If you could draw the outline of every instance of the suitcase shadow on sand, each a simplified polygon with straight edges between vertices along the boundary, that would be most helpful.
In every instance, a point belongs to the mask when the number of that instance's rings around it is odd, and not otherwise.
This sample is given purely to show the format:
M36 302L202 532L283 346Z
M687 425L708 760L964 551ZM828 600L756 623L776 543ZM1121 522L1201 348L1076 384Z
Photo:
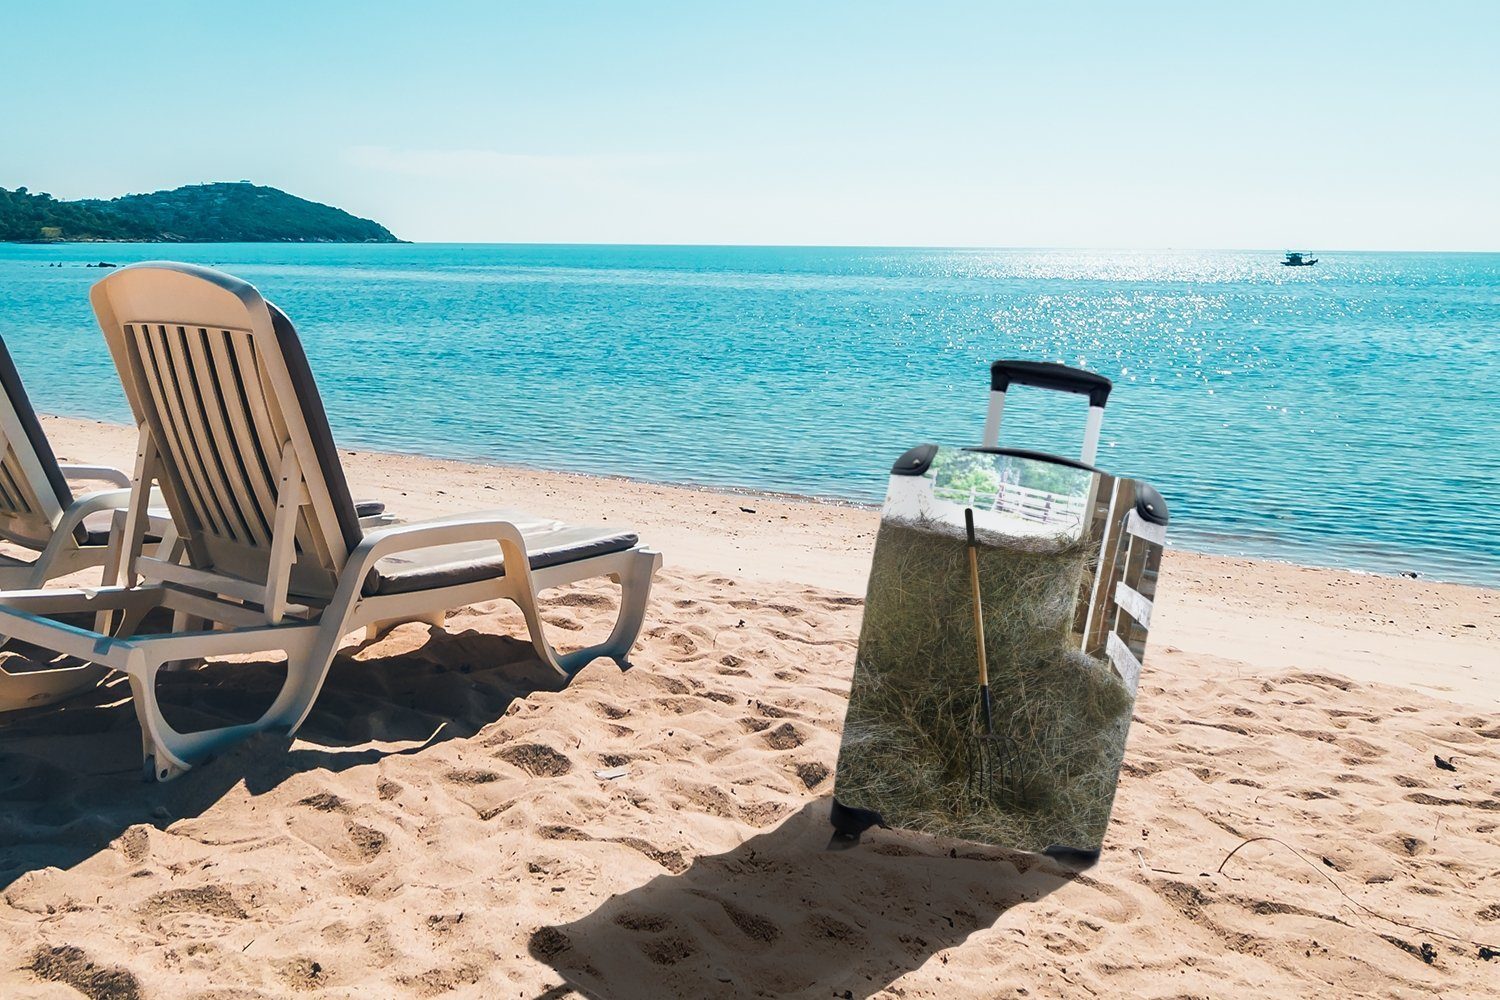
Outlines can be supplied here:
M728 853L698 858L683 873L663 876L615 897L578 921L539 929L529 941L532 956L552 967L571 989L600 998L698 997L732 995L865 997L880 990L935 955L990 927L1011 907L1041 898L1072 880L1077 873L1048 858L898 832L873 831L858 848L830 851L829 799L810 803L774 830L749 839Z
M393 756L418 753L444 740L469 736L501 717L514 700L564 684L554 672L536 660L530 642L477 630L443 632L412 624L374 644L349 647L336 658L322 694L295 741L281 734L260 733L166 784L141 781L140 736L127 682L120 675L63 703L0 715L0 891L30 871L53 867L67 870L106 849L133 825L161 828L206 812L241 783L252 796L270 792L292 777L320 770L338 772ZM253 661L210 664L164 676L160 689L165 715L186 730L254 719L274 697L285 674L281 664Z

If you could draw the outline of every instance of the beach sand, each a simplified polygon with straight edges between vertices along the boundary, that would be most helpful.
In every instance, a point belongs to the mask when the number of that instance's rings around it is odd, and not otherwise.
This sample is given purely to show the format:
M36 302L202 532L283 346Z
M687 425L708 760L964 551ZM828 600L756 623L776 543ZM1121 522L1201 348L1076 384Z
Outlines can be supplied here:
M0 722L0 997L518 996L1109 997L1494 996L1499 980L1500 904L1500 593L1471 588L1170 551L1112 824L1098 865L1078 873L1044 858L879 830L850 852L828 852L826 815L877 516L867 509L350 451L351 489L408 516L504 507L633 526L667 558L631 671L596 661L563 688L532 659L518 612L484 605L457 612L444 632L412 624L343 655L300 738L258 737L165 786L139 782L139 733L122 685ZM552 639L565 648L599 637L612 620L612 588L602 583L557 593L546 604ZM207 717L271 681L268 665L219 665L179 679L177 701ZM47 418L46 430L67 460L129 464L134 437L123 427Z

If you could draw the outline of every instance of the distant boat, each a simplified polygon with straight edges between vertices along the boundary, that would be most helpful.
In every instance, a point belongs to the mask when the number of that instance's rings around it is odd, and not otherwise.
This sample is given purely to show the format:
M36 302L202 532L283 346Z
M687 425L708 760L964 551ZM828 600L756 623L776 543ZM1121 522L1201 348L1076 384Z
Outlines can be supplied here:
M1286 252L1285 259L1281 262L1283 266L1311 266L1318 263L1317 257L1308 257L1304 252Z

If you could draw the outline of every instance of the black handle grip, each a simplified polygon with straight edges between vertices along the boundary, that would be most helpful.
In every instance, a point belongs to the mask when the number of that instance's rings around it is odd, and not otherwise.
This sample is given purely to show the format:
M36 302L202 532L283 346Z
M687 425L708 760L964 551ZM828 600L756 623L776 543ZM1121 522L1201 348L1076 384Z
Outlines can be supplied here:
M1088 396L1091 406L1104 407L1112 388L1112 382L1106 377L1093 372L1056 363L1018 360L998 360L991 365L991 391L1006 392L1012 384L1025 385Z

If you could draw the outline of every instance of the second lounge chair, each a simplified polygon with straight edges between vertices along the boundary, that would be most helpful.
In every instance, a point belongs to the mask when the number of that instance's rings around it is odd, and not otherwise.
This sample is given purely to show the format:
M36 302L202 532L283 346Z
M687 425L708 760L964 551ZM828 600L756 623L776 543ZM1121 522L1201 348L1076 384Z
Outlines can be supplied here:
M227 274L185 264L151 262L124 267L95 285L91 299L138 425L139 443L124 530L120 577L97 591L61 590L0 593L0 633L78 661L42 674L106 667L127 675L142 733L146 777L166 781L240 738L262 730L296 731L310 711L344 635L356 630L418 619L440 624L447 610L478 602L509 598L521 609L538 657L564 676L603 656L624 666L644 620L651 582L662 558L628 530L582 526L494 511L366 530L360 523L305 354L289 319L248 284ZM287 680L267 711L252 723L189 733L177 732L163 716L155 690L159 671L174 661L284 650ZM535 598L546 589L601 576L621 584L620 615L607 640L563 656L544 636ZM143 554L151 483L159 483L185 552L176 562ZM133 635L146 613L170 608L179 627L166 634ZM67 624L54 616L94 611L101 626L94 632Z

